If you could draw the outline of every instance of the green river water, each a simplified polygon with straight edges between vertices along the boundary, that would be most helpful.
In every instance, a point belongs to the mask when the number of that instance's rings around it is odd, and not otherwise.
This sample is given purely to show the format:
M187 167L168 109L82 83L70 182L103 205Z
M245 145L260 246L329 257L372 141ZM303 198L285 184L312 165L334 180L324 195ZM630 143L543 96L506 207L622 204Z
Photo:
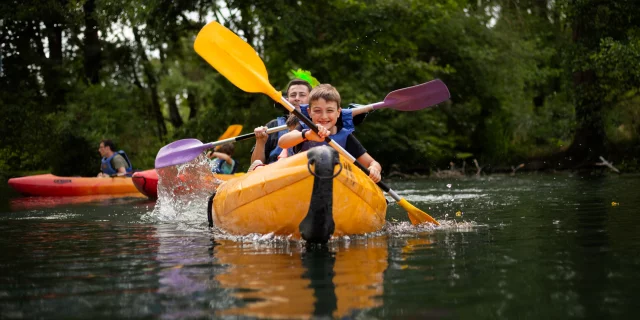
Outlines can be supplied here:
M405 212L395 204L388 207L388 227L373 236L335 239L324 249L308 249L299 242L265 236L232 237L208 228L202 205L194 201L188 211L164 212L153 201L137 198L97 199L76 203L72 199L22 198L4 187L0 187L0 319L137 318L183 319L188 318L286 318L431 319L631 319L637 313L634 306L640 295L640 176L581 176L564 173L553 175L486 176L478 178L404 181L390 181L391 186L410 201L442 222L442 228L410 227Z

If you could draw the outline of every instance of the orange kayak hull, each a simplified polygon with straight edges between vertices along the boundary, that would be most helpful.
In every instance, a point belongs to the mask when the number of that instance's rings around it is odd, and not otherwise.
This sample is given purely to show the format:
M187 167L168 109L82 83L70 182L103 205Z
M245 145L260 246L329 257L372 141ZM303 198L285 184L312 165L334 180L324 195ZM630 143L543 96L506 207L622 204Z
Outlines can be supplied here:
M36 175L9 179L8 183L10 187L24 195L61 197L70 196L107 195L139 193L133 183L131 178L127 177L100 178L94 177L62 177L48 174Z
M291 235L296 238L300 238L299 226L309 210L314 182L314 177L310 172L306 152L281 160L240 177L228 180L219 186L213 202L212 222L218 227L232 234L243 235L255 233L260 234ZM385 223L387 204L381 189L367 176L347 159L340 155L341 170L336 168L336 175L333 180L332 211L335 227L334 236L372 233L381 229Z

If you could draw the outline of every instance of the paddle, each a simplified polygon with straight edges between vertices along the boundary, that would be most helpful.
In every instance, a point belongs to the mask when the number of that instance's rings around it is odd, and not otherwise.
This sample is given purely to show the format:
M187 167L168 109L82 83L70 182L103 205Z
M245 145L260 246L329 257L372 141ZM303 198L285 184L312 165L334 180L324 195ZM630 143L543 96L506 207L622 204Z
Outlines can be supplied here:
M389 108L401 111L416 111L439 104L449 99L450 95L448 88L441 80L437 79L425 83L410 87L400 89L393 91L386 96L384 101L362 106L352 109L353 116L366 112L370 112L377 109Z
M240 141L255 137L255 133L250 133L242 135L204 144L200 140L194 139L184 139L173 142L161 148L156 156L155 165L155 169L186 163L194 159L204 151L211 148L228 143ZM267 130L267 134L269 134L287 129L286 125L275 127Z
M218 140L222 140L237 136L242 132L243 127L242 125L234 124L235 125L230 125L227 129L218 139ZM220 145L217 145L214 150L219 150Z
M241 132L243 128L243 126L242 125L234 124L235 125L230 125L227 129L218 139L218 140L229 139L227 138L238 136Z
M317 134L318 129L314 123L297 110L269 82L266 68L262 60L251 46L225 27L214 21L203 27L196 38L194 45L195 51L231 82L240 89L247 92L263 93L280 103L302 121ZM412 223L416 224L427 222L439 225L437 221L426 213L420 210L398 195L386 184L380 180L377 185L389 194L401 206L406 210ZM332 139L328 137L324 140L368 175L370 171L362 165L350 154Z
M448 98L448 90L444 84L439 80L435 80L417 86L396 90L386 96L385 101L367 105L361 106L351 109L354 116L365 112L369 112L375 109L386 108L391 108L403 111L414 111L426 108L441 102L445 91ZM159 168L186 163L193 160L203 151L230 142L239 141L255 137L253 133L242 135L230 140L222 140L235 135L239 134L242 129L242 125L231 125L220 137L217 142L213 142L205 144L196 139L184 139L173 142L161 149L157 155L155 167ZM286 129L286 125L267 130L268 135ZM418 97L428 100L428 102L418 101L413 97L407 97L410 88L417 98ZM425 94L414 89L421 86L421 91L428 90L434 94ZM391 99L398 102L394 104Z

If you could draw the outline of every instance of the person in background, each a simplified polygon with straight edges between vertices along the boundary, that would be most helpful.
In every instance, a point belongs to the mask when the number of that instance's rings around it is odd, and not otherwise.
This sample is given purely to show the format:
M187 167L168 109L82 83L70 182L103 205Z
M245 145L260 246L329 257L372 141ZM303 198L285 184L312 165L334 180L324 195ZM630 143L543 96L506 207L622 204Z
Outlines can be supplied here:
M113 140L105 139L100 142L98 151L102 157L101 164L101 171L98 175L98 177L124 176L132 173L133 167L127 155L123 150L115 151L116 150Z
M298 119L294 114L290 114L286 122L287 127L289 132L290 131L302 128ZM289 157L289 156L294 154L293 148L289 148L287 149L282 149L281 153L277 157L278 160ZM265 165L258 161L253 163L250 167L247 172L250 172L262 167Z
M212 172L219 174L233 174L236 172L238 165L236 161L232 157L234 150L234 143L228 143L219 147L216 151L207 153L207 157L210 159L210 163L212 168Z
M282 150L278 145L278 140L286 131L281 131L276 134L267 135L267 129L279 126L285 125L288 117L288 110L287 114L270 121L264 126L255 128L254 132L256 136L256 142L252 150L251 160L252 164L258 160L258 164L268 164L276 161ZM287 100L299 110L301 104L307 104L309 92L312 90L311 85L307 81L299 79L294 79L288 83L286 95Z

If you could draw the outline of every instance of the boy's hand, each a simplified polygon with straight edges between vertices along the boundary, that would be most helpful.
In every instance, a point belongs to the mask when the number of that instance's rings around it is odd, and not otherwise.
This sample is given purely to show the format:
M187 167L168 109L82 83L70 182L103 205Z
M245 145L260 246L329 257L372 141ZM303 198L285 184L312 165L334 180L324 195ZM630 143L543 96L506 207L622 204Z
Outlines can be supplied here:
M381 174L377 167L373 166L371 166L368 168L370 173L369 176L375 183L378 183L381 179Z
M330 136L330 131L324 127L319 124L317 124L318 129L318 133L312 132L314 131L309 131L306 135L307 139L311 141L322 142L326 139L324 138Z
M330 135L330 131L326 128L323 126L319 124L316 124L316 125L318 128L318 135L324 142L324 139Z

